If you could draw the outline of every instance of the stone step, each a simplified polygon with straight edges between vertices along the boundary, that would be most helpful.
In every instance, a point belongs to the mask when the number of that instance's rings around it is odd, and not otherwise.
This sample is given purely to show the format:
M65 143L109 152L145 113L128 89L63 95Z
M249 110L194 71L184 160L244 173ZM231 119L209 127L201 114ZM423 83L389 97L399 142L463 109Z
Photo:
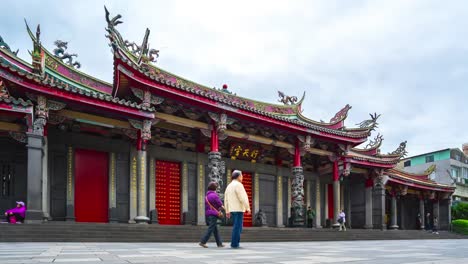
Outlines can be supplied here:
M206 226L173 226L151 225L111 224L77 223L63 223L30 224L16 225L0 224L0 241L24 242L28 241L35 242L152 242L197 242L206 229ZM346 232L340 232L330 229L284 228L266 228L253 227L253 228L243 228L242 241L249 242L256 242L305 241L361 240L415 239L455 239L468 237L444 231L438 235L416 230L389 230L385 231L375 230L351 229ZM229 241L232 227L221 226L220 231L222 237Z

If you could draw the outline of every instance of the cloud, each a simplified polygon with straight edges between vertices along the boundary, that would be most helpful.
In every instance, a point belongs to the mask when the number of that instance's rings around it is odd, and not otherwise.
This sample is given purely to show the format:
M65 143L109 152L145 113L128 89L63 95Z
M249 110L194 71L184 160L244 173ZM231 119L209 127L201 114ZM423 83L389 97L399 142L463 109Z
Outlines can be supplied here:
M51 50L53 41L60 38L70 41L69 49L77 54L85 72L110 82L112 78L112 55L104 35L105 24L103 6L107 5L112 14L122 13L124 24L118 26L125 38L140 43L146 27L151 28L150 45L161 50L158 66L176 74L211 87L226 84L240 96L271 102L277 102L277 89L292 95L301 96L303 91L307 91L304 114L315 120L328 120L347 103L353 106L345 125L351 128L374 112L382 114L378 131L384 135L383 153L394 150L402 140L408 140L408 152L413 155L449 147L459 147L468 140L467 109L466 105L468 77L467 73L468 21L465 14L468 3L461 1L360 1L215 1L74 1L66 4L56 1L25 3L10 0L2 5L8 11L0 27L0 33L11 46L20 48L22 57L28 60L26 51L31 45L25 33L21 18L26 17L32 25L41 23L44 44Z

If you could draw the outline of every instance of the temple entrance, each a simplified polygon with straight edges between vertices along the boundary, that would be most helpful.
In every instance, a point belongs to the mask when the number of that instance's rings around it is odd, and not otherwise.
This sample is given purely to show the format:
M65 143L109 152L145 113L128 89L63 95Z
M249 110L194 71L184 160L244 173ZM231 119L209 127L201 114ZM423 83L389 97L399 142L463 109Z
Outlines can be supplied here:
M242 172L243 178L243 179L242 183L247 193L251 210L253 210L252 205L252 173L248 172ZM244 216L243 225L245 227L251 227L252 225L252 214L248 215L245 214Z
M75 212L76 222L108 222L108 153L91 150L75 149L75 156Z
M276 183L276 177L273 175L259 175L259 190L270 190L268 191L259 191L259 203L260 209L265 213L267 221L268 226L276 226L276 210L277 206L276 197L277 192Z
M181 225L181 187L180 183L181 175L180 163L175 162L156 160L156 207L158 214L158 223L164 225Z

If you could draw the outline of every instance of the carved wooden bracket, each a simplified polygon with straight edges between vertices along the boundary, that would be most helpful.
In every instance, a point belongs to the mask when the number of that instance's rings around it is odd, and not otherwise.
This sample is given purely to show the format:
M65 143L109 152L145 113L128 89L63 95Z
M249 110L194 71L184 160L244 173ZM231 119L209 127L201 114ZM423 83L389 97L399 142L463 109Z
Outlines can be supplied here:
M9 134L12 138L19 142L23 143L27 143L27 137L26 133L20 132L16 132L10 131Z

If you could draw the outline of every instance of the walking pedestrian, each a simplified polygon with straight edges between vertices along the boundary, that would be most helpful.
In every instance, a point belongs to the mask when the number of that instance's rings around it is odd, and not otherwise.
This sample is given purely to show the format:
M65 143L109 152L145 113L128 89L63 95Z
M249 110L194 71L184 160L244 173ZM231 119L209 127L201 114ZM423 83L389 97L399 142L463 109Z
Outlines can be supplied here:
M228 218L232 217L233 223L232 235L231 240L231 248L235 249L240 248L240 237L242 230L244 213L249 214L251 213L248 197L244 187L242 183L243 177L241 170L233 170L231 178L232 179L231 183L227 186L224 197L225 201L226 217Z
M435 234L439 234L438 229L438 218L435 216L434 215L433 224L432 233Z
M309 205L307 212L306 211L307 215L307 226L308 228L312 228L313 224L313 219L315 216L315 211L311 209L311 208Z
M223 217L222 210L224 208L221 200L216 192L218 186L218 182L210 182L207 188L208 190L205 197L205 214L206 220L208 227L208 229L202 237L199 244L202 247L207 248L208 246L206 244L212 234L213 234L217 245L217 247L224 247L221 240L217 224L218 218Z
M340 225L339 230L340 231L346 231L346 227L345 225L346 221L346 217L343 209L342 209L339 215L339 217L338 221Z

